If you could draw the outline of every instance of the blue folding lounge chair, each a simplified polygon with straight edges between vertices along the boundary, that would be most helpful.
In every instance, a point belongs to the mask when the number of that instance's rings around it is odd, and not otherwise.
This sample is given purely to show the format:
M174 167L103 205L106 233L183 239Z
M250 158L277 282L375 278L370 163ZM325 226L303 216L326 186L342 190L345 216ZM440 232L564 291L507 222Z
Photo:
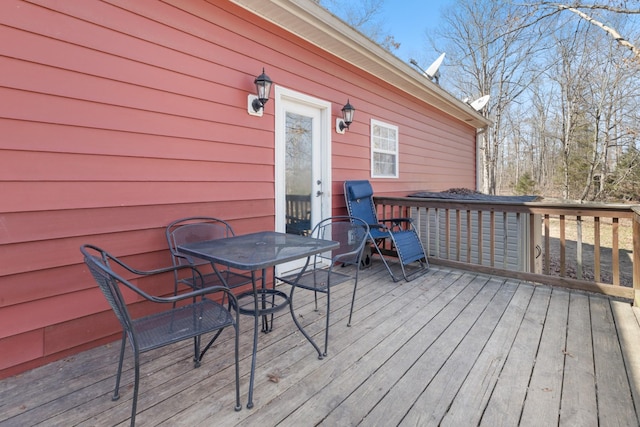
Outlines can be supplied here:
M369 224L371 237L373 241L373 245L394 281L398 281L402 278L394 274L383 254L385 240L391 240L393 254L398 258L404 279L409 281L428 271L429 267L427 257L421 242L410 218L394 218L378 220L373 198L373 189L368 180L344 181L344 192L349 216L360 218ZM414 263L418 265L408 267Z

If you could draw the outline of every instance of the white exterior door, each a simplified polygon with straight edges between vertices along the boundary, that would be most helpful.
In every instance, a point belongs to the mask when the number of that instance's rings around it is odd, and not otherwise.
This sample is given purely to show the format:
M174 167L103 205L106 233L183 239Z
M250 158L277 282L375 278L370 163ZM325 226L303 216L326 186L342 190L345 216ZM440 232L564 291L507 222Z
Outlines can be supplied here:
M331 162L330 143L331 129L330 125L331 111L331 103L276 86L275 101L276 105L275 118L275 173L276 231L307 235L316 223L331 214ZM303 265L304 260L278 267L278 274L293 270Z

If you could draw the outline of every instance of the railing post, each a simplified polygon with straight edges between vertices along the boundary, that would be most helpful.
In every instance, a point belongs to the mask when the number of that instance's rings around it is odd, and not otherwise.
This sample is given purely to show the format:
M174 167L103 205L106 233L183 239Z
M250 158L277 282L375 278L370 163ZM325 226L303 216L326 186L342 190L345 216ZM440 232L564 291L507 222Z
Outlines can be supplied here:
M640 209L634 209L633 228L633 277L634 299L634 304L636 307L640 307Z
M582 233L582 218L579 214L576 218L576 275L578 279L583 279L583 256Z
M533 273L537 273L536 266L536 244L535 234L536 228L540 227L540 224L535 221L536 217L534 213L530 213L529 216L529 259L527 260L529 264L529 272Z

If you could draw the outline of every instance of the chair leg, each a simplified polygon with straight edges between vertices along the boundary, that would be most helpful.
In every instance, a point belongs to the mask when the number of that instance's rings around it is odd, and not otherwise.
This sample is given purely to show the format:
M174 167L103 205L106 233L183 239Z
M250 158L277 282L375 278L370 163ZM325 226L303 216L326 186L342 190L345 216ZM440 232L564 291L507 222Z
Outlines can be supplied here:
M235 411L239 411L243 408L240 399L240 387L239 382L240 384L239 365L239 326L237 322L233 325L235 329L235 371L236 393L236 402Z
M410 265L405 263L400 258L400 263L404 279L408 282L424 274L429 270L429 265L426 257L413 263L418 262L419 264L419 268L417 268L413 271L408 274L406 268L405 270L405 265Z
M319 359L323 359L323 354L318 346L315 342L301 326L296 317L294 310L293 297L294 291L296 287L292 285L291 290L289 297L289 306L291 315L293 320L295 324L298 329L303 335L312 345L317 352Z
M324 351L323 356L327 357L328 346L329 336L330 314L330 288L329 283L328 283L326 296L327 294L327 299L326 306L327 304L326 315L325 340Z
M193 360L194 364L194 368L199 368L201 359L204 352L200 353L201 343L201 335L193 336L194 342L194 355ZM200 327L200 315L202 315L202 312L196 313L192 313L193 319L192 318L194 328L199 329ZM196 303L196 298L194 298L192 302Z
M114 393L112 397L112 401L115 401L119 399L119 388L121 376L124 355L127 336L126 332L123 331L123 337L122 337L120 353L118 367L117 371L116 382L114 390Z
M135 426L135 421L137 409L137 402L139 386L140 370L138 349L134 347L134 365L135 365L134 369L135 373L134 382L134 387L132 405L131 421L130 426L133 427Z
M350 327L351 325L353 309L355 304L356 295L358 280L358 271L356 271L355 276L354 288L352 298L349 316L348 322L347 326Z
M214 336L206 346L201 352L198 358L199 361L201 361L203 357L208 350L211 346L217 339L224 329L224 328L220 329L219 329Z
M400 281L402 278L395 275L394 275L392 270L382 253L379 246L374 241L373 247L375 248L383 263L390 275L393 281L396 282Z
M196 368L200 367L201 356L200 355L200 346L201 336L195 336L194 339L194 359L193 357L194 363L194 368Z
M247 408L249 409L253 408L253 390L255 374L256 355L257 351L258 339L258 323L257 308L256 310L256 314L254 317L254 325L253 346L253 350L251 364L250 376L249 387Z

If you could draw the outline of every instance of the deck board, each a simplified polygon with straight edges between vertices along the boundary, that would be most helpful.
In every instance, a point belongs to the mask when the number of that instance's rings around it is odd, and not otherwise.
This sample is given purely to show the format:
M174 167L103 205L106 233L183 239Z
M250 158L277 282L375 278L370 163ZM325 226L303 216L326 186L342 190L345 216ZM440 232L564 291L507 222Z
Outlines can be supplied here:
M597 397L600 422L605 425L639 425L633 406L628 377L625 368L618 337L610 305L610 300L605 298L591 298L592 326L594 347L595 379L597 386Z
M627 376L632 393L632 397L635 404L636 416L640 421L640 405L637 403L640 402L640 351L638 350L640 345L640 327L639 329L640 318L635 318L634 313L640 313L640 309L634 306L632 311L630 311L627 304L620 301L611 301L611 304L618 333L619 341L624 359Z
M458 298L447 305L447 309L451 307L455 309L442 312L421 329L421 333L411 341L411 347L405 352L398 353L396 357L400 361L411 360L411 366L403 366L402 376L397 382L388 384L391 389L363 420L366 425L398 425L413 407L417 397L421 394L451 356L461 341L467 334L498 289L500 284L482 277L476 277ZM426 421L436 421L429 412L434 408L425 407L421 418ZM410 359L407 355L420 356L414 360ZM458 300L458 305L453 305Z
M544 323L544 319L551 296L551 288L543 287L536 287L533 295L512 346L507 350L506 361L495 386L480 422L481 426L511 426L518 425L527 393L529 382L535 361L538 344Z
M594 364L593 357L593 347L591 337L591 323L589 307L589 297L583 294L575 293L570 296L567 340L566 349L564 350L565 360L563 384L561 401L560 426L598 426L596 391L593 369Z
M472 300L467 291L472 284L470 278L460 278L422 310L380 346L392 347L391 357L387 358L379 358L375 352L368 357L373 363L370 374L364 383L354 390L346 401L341 404L337 411L333 411L327 419L325 425L331 425L343 419L350 424L357 424L379 405L389 406L390 401L397 400L399 405L407 405L411 403L414 391L407 388L400 388L396 385L409 381L405 376L408 370L412 369L425 352L451 322L464 306ZM385 414L383 420L400 412L399 407L395 407L393 413ZM473 295L480 289L482 283L476 282ZM390 388L395 391L390 395ZM405 398L408 393L411 399ZM428 373L423 372L422 377Z
M629 303L581 291L573 291L435 266L427 275L408 283L393 283L376 262L373 267L362 271L351 328L346 326L352 287L345 283L333 290L329 352L322 361L293 325L288 311L277 313L273 332L260 335L253 410L233 411L232 335L227 331L206 356L201 367L193 370L191 344L178 344L143 354L137 425L335 426L414 425L425 426L638 425L640 403L640 327L637 308L632 308ZM95 426L128 425L133 377L131 352L127 352L119 401L111 401L119 347L118 341L0 381L0 426ZM295 294L296 315L322 347L325 317L322 297L319 311L314 310L312 293L300 290ZM246 405L253 321L241 318L241 402Z
M521 286L517 287L509 284L515 291L510 303L499 320L489 339L485 343L477 358L470 360L473 364L457 393L450 408L442 419L441 426L478 425L482 416L482 412L487 405L505 362L505 350L511 347L534 290L534 286Z
M383 300L383 305L376 310L375 315L367 318L360 322L355 321L351 328L362 328L362 334L357 331L352 342L346 335L335 341L331 341L330 357L338 363L333 366L318 366L308 378L280 396L279 404L268 409L265 414L269 419L282 417L289 411L280 411L280 404L286 404L304 394L304 390L309 388L308 384L314 384L314 393L300 405L289 406L291 412L287 417L287 423L294 425L306 425L319 423L335 408L346 399L353 390L354 384L361 384L378 368L380 361L392 356L398 347L394 342L402 342L407 340L419 323L414 324L409 327L402 327L418 315L422 305L406 305L406 298L415 301L428 298L433 294L441 292L444 286L435 286L428 290L420 286L413 287L405 286L401 288L406 291L402 299L394 299L389 305ZM393 322L378 322L380 318L395 318Z
M446 360L432 381L425 385L422 393L412 406L409 412L403 417L401 425L422 425L439 423L446 414L459 389L466 380L467 376L503 314L513 296L516 288L511 286L503 286L503 283L495 283L496 292L468 330L460 343ZM492 285L488 281L485 288Z
M553 425L557 424L562 388L564 361L564 354L569 300L569 292L563 289L553 289L552 296L547 312L546 319L537 351L535 364L526 397L520 425L526 426Z

